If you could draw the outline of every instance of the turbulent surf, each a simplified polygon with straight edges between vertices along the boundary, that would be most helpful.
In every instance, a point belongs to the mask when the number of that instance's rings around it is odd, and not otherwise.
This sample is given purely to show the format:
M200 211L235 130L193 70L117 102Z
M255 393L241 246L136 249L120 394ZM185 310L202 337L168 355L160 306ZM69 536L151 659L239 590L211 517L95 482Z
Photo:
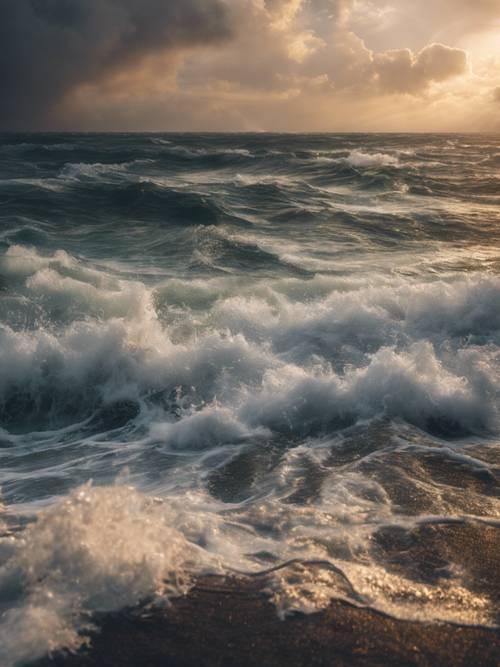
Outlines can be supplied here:
M499 529L500 261L500 138L486 135L0 135L0 663L10 666L33 660L54 649L80 647L97 613L161 603L188 590L198 575L271 572L270 586L277 613L316 612L337 597L402 618L497 626L498 566L493 555Z

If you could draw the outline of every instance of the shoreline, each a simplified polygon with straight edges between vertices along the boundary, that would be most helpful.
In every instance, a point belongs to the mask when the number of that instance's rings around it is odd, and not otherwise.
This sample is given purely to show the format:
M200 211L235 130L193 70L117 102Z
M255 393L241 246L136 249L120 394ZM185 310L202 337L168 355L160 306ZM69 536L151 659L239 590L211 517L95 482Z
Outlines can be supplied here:
M397 667L409 666L424 667L497 667L500 663L500 630L458 625L402 621L370 609L356 607L344 601L333 601L326 610L312 615L295 614L281 621L265 593L265 583L234 578L210 577L200 580L186 596L175 599L167 609L155 609L141 615L136 611L114 613L102 617L98 631L92 635L89 647L75 654L59 653L36 662L30 667L276 667L280 666Z

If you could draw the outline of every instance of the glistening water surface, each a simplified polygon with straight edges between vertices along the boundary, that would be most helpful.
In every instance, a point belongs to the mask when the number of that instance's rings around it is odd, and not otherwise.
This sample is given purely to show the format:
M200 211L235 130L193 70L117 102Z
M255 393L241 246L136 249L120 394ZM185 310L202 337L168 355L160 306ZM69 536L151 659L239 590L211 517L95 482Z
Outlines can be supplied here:
M1 664L20 664L57 647L78 647L94 612L110 611L183 593L200 573L260 572L291 560L295 563L275 572L270 584L278 613L321 610L333 598L342 598L403 618L489 625L498 624L499 453L500 321L500 137L481 135L0 135L0 623Z

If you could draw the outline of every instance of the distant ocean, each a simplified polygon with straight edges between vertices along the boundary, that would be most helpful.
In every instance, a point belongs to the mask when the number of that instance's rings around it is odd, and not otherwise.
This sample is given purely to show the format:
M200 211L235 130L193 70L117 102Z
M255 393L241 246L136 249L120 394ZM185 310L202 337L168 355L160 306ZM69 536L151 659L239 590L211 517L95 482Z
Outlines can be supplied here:
M57 648L79 646L94 614L154 602L185 592L199 573L259 572L276 567L271 586L277 614L319 610L338 597L403 618L492 626L500 621L490 573L479 564L490 533L499 529L500 253L500 135L286 135L0 134L0 664L11 667ZM310 560L318 565L312 570L299 567ZM294 568L278 568L293 559Z

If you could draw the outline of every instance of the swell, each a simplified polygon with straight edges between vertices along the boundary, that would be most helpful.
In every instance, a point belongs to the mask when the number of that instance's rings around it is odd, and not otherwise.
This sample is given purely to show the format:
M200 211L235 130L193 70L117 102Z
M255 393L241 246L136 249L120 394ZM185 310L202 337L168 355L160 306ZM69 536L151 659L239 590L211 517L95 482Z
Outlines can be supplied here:
M38 220L66 220L68 215L74 217L87 224L113 218L149 222L156 222L159 226L178 225L188 226L207 225L217 225L228 221L239 224L246 224L246 222L227 212L210 197L201 193L157 185L149 180L142 182L119 182L114 184L99 182L77 182L61 190L57 188L40 188L32 187L31 183L26 185L13 184L9 190L4 189L2 193L2 213L6 216L11 215L33 217ZM22 188L23 197L21 207L18 202L18 188Z

